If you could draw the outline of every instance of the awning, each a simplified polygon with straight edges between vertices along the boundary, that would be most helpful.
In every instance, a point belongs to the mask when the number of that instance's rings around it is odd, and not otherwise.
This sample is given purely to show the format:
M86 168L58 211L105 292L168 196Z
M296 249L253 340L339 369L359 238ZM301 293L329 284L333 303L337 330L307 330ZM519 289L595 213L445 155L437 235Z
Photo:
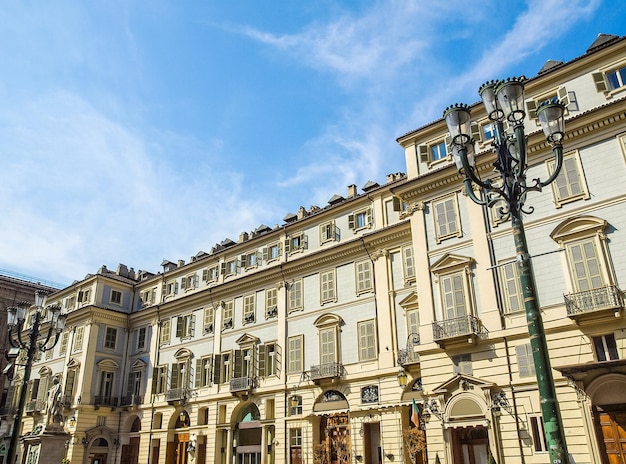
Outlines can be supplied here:
M482 418L471 418L465 419L451 420L444 422L443 426L445 429L454 428L476 427L478 426L489 427L490 422L489 419L480 417Z
M626 367L626 359L620 359L618 360L614 360L599 362L594 362L570 365L557 367L552 367L556 370L567 376L572 376L577 373L586 373L595 370L603 370L607 372L613 372L616 368L620 368L619 371L623 372L622 368Z

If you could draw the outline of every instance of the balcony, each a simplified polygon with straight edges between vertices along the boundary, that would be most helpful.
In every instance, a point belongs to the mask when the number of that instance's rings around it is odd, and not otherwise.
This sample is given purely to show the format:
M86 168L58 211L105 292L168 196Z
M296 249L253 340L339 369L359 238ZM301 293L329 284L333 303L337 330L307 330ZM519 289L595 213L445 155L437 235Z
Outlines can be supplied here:
M28 402L27 402L24 409L25 413L30 414L36 414L40 413L45 410L46 406L46 404L44 400L39 400L35 399Z
M93 402L94 406L100 406L117 407L118 403L118 398L113 397L109 396L94 396L94 400Z
M420 338L419 334L411 333L407 339L406 349L400 349L398 357L398 363L403 366L411 364L420 363L420 358L417 349L420 344Z
M470 315L466 315L462 317L433 322L433 339L442 347L446 345L465 343L474 343L479 339L486 338L488 333L482 325L480 319Z
M620 312L624 307L624 299L622 291L616 286L607 286L599 288L564 295L566 309L568 317L576 320L608 317L618 317Z
M311 366L310 375L311 380L317 383L324 380L332 380L337 379L342 377L344 373L344 368L343 364L339 363L327 363L321 365Z
M256 378L252 377L242 377L238 378L234 378L230 380L230 393L242 392L246 392L254 389L257 387L256 383Z
M133 395L129 396L123 397L120 400L120 406L125 407L132 406L136 406L142 404L142 397L139 395Z
M166 401L169 403L173 403L178 402L185 403L189 395L189 388L177 388L175 389L171 389L166 392Z

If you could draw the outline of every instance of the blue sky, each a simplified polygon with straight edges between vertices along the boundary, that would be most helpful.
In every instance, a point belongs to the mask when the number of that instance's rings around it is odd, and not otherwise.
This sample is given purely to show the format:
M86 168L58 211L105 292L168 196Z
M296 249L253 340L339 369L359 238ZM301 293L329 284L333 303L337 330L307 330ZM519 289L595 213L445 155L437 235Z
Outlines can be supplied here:
M178 1L60 1L51 2L20 1L0 3L0 199L3 223L0 235L0 268L67 284L97 270L103 264L114 270L118 263L158 273L162 259L187 261L198 252L263 224L273 226L301 206L325 206L335 192L345 196L347 184L363 186L369 179L383 184L387 173L405 171L403 150L394 142L398 136L440 117L446 105L459 101L470 103L478 101L477 88L487 80L519 75L534 76L548 59L567 61L583 54L599 33L626 35L626 2L594 0L428 1L406 0L301 2L280 0Z

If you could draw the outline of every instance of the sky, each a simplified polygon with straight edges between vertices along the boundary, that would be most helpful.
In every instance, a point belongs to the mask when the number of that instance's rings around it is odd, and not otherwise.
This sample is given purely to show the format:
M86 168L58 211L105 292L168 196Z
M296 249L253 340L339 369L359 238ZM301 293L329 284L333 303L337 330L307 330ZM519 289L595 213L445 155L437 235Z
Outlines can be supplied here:
M264 224L273 227L300 207L325 206L334 193L346 196L350 183L360 188L371 180L384 185L387 173L405 172L404 152L396 141L397 137L439 118L451 102L475 103L479 98L476 90L486 81L519 75L534 76L548 59L568 61L584 54L599 33L626 35L626 2L602 0L436 0L322 0L311 2L292 0L155 0L35 1L0 2L0 212L0 269L66 285L104 266L114 270L120 262L137 270L160 272L163 259L188 261L200 251L208 251L217 243Z

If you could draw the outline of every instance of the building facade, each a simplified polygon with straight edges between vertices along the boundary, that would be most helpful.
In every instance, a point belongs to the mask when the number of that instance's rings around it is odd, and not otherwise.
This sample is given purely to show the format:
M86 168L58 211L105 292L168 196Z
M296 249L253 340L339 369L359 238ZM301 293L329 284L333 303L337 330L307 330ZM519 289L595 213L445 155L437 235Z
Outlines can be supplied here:
M324 207L303 208L286 216L281 226L259 228L193 256L188 263L164 261L158 275L119 266L116 272L105 268L50 296L48 302L61 304L70 316L57 348L35 363L28 397L43 398L56 375L62 379L68 459L73 463L228 464L387 462L487 463L491 455L497 462L548 463L548 457L509 220L494 208L479 207L467 197L447 145L445 123L441 119L397 139L405 153L407 174L390 174L384 186L370 181L359 191L352 185L345 196L334 195ZM550 62L526 84L529 178L547 176L551 151L536 120L537 103L555 96L567 105L564 168L554 184L527 198L532 210L525 223L568 448L575 463L620 462L626 458L621 432L626 425L626 359L622 288L626 287L626 264L620 259L626 250L626 190L619 181L626 171L626 39L601 35L585 54L567 63ZM492 175L491 124L479 105L472 107L477 169L484 178ZM22 434L30 433L43 419L42 411L29 410L24 418Z

